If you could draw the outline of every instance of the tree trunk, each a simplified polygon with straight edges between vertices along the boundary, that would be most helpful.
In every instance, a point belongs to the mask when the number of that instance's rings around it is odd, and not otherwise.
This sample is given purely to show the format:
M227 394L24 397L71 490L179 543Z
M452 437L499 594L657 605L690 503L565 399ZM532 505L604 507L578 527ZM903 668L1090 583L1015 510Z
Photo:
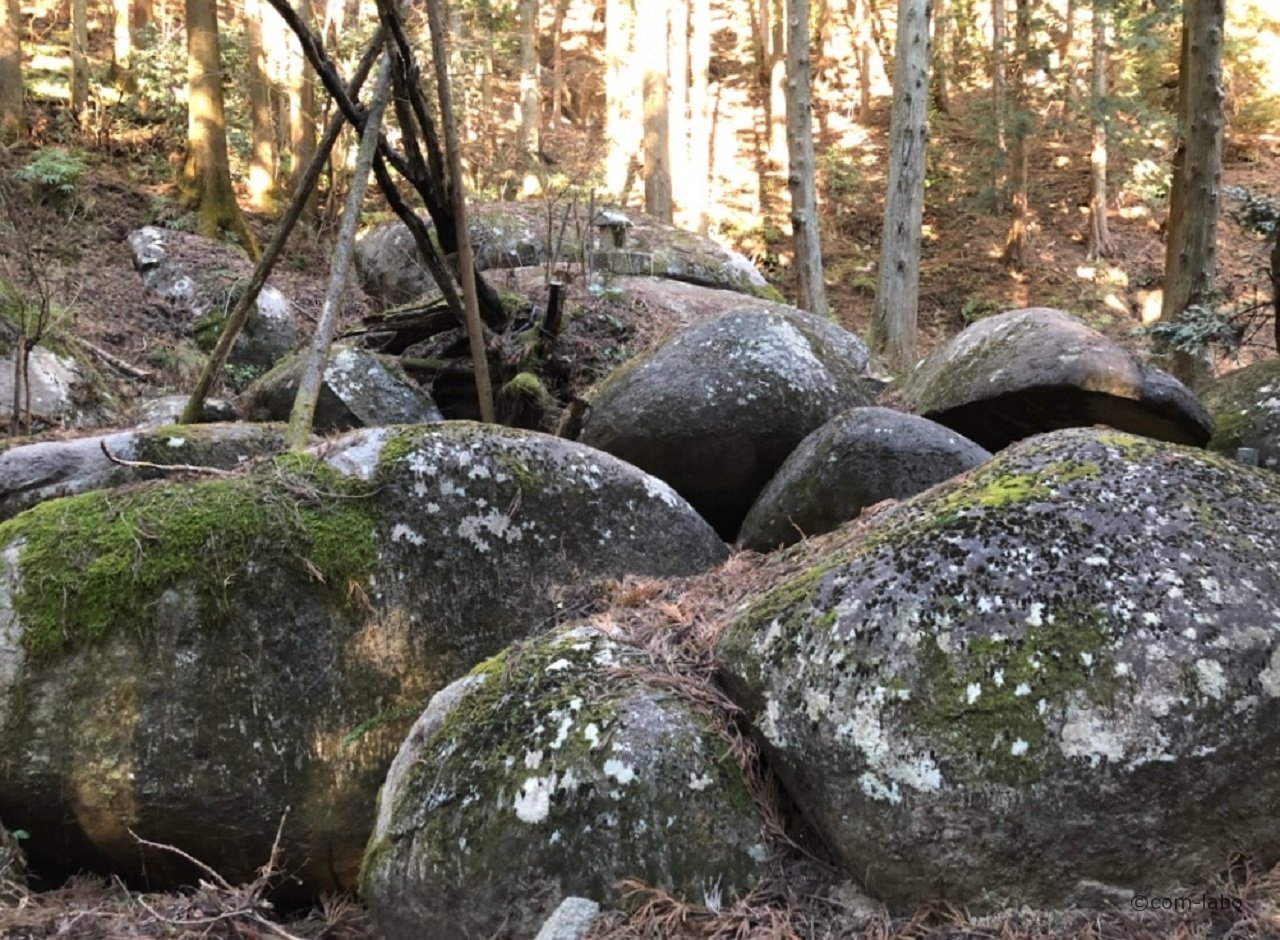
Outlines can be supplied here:
M644 134L640 122L639 100L641 92L634 49L637 24L634 0L606 0L606 74L605 78L607 147L605 184L608 191L625 204L628 197Z
M355 170L334 250L329 279L322 309L305 363L286 433L286 442L291 450L300 451L308 446L313 425L316 405L337 322L343 291L353 252L355 232L382 126L382 119L391 83L391 58L384 52L370 98L364 131L358 149Z
M481 422L494 422L494 405L487 361L486 347L478 303L475 266L468 225L465 184L463 179L459 135L453 111L447 62L444 16L438 0L426 0L436 77L441 121L445 138L456 232L458 273L463 291L466 324L472 356Z
M1063 29L1058 42L1058 54L1059 64L1063 74L1063 116L1071 114L1074 102L1074 72L1072 54L1077 8L1077 0L1067 0ZM1098 7L1096 1L1093 5L1093 15L1096 23Z
M870 0L852 0L856 24L855 29L855 42L857 58L858 86L858 121L865 125L869 123L871 118L871 83L870 76L873 46L871 34L871 21Z
M70 5L71 35L70 51L71 67L71 110L82 128L88 127L89 91L90 80L87 57L88 35L86 0L71 0Z
M689 78L689 0L669 0L669 40L668 55L669 97L668 118L671 164L681 170L673 174L673 204L682 212L681 225L688 228L688 220L684 214L690 202L689 191L692 185L690 174L682 171L689 166L688 113L690 87Z
M554 13L550 37L552 45L552 73L551 77L552 95L551 119L554 126L559 124L565 104L565 82L563 60L563 46L562 42L563 24L567 11L569 0L555 0ZM580 116L585 123L588 117L584 114Z
M661 221L671 223L673 219L668 67L669 33L668 4L666 0L655 3L647 3L637 25L637 47L644 52L643 102L645 211Z
M1028 141L1032 119L1030 108L1026 75L1030 51L1031 27L1030 8L1032 0L1016 0L1016 51L1014 63L1013 90L1014 111L1011 132L1010 166L1012 174L1010 207L1012 211L1012 218L1003 253L1004 260L1020 272L1025 266L1027 258L1028 178Z
M993 114L993 157L992 170L993 210L997 215L1003 210L1007 178L1008 158L1006 141L1007 105L1006 73L1007 15L1005 0L992 0L992 60L991 71Z
M768 154L772 165L785 175L787 170L787 72L785 20L787 0L772 0L770 7L772 38L770 45L769 68L769 131ZM766 201L762 197L761 206L763 210Z
M1092 105L1091 109L1092 131L1090 221L1087 254L1089 261L1110 257L1114 250L1108 224L1107 172L1108 168L1108 111L1106 74L1108 55L1108 0L1092 0Z
M113 48L111 74L112 80L128 91L134 91L136 84L131 68L131 63L133 44L133 0L113 0Z
M939 113L946 115L950 113L950 87L949 62L950 49L948 39L951 16L948 0L934 0L934 28L932 48L932 80L933 102Z
M786 11L787 29L787 120L789 155L788 185L791 199L791 219L795 260L798 306L813 313L824 316L828 313L820 245L817 201L814 174L814 153L811 114L811 95L808 0L789 0Z
M690 17L690 120L689 203L688 207L691 223L700 234L707 234L710 225L709 210L711 203L711 169L713 138L710 110L709 79L711 39L710 20L710 0L691 0Z
M872 351L885 357L891 367L900 374L914 366L917 316L929 82L929 0L899 0L887 191L876 295L872 309L870 343Z
M525 195L531 195L537 191L539 185L540 157L541 105L538 50L537 43L539 19L539 0L519 0L520 30L520 95L519 104L520 124L519 139L520 155L525 175L523 190Z
M1216 239L1223 133L1222 54L1223 50L1224 0L1186 0L1184 8L1181 66L1179 81L1179 134L1174 159L1174 180L1171 193L1161 318L1176 323L1191 306L1211 306L1216 272ZM1193 388L1211 376L1211 368L1205 356L1174 352L1172 372Z
M248 184L250 206L259 211L266 211L273 207L275 194L276 136L263 41L263 11L261 0L245 0L244 11L246 26L247 72L251 125L251 155Z
M7 141L26 135L21 48L21 39L23 32L23 22L19 0L0 0L0 137Z
M186 0L189 102L188 149L181 184L184 201L196 211L196 233L214 239L223 228L232 234L255 260L259 254L257 243L245 222L235 198L230 174L218 52L218 28L216 4L210 0Z
M300 49L295 48L291 56L289 83L290 117L289 130L290 172L291 187L296 188L297 182L314 155L316 147L317 119L317 104L312 70ZM310 28L315 24L313 0L296 0L297 13ZM314 195L305 210L305 218L314 220L319 201Z

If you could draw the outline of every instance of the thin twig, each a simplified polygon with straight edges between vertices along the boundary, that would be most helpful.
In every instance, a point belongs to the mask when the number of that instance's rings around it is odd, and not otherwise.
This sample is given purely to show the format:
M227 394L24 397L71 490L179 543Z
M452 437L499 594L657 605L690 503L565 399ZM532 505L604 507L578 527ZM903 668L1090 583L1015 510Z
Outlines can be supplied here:
M111 463L130 468L141 469L149 469L170 472L187 472L207 474L227 478L237 478L243 475L237 471L230 471L215 467L186 464L162 464L146 461L129 460L115 455L110 451L104 438L100 443L100 447L103 453Z

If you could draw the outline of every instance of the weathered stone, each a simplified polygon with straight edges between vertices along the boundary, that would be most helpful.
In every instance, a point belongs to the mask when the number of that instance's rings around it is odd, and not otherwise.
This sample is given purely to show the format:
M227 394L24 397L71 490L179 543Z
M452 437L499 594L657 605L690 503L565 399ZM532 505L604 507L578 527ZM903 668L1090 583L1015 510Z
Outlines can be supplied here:
M907 377L903 391L917 413L941 423L993 451L1031 435L1062 428L1102 425L1156 439L1200 446L1207 442L1214 429L1209 415L1186 387L1165 373L1138 360L1131 352L1062 311L1048 308L1032 308L1007 312L977 321L937 349Z
M395 359L352 347L339 346L333 349L324 372L313 421L314 430L321 433L395 424L439 422L442 418L428 392L409 379ZM254 383L245 393L249 411L256 417L266 420L288 421L305 366L305 357L300 355L287 360Z
M1268 360L1252 364L1214 381L1204 391L1204 403L1215 421L1216 430L1208 445L1209 449L1233 457L1244 457L1247 461L1273 470L1280 469L1280 360Z
M625 244L619 248L593 234L587 246L592 253L592 270L599 274L644 275L668 278L778 300L782 299L748 259L709 238L668 226L636 212L629 217ZM546 264L550 250L545 209L536 203L503 203L474 206L471 211L471 232L478 270L515 268ZM437 294L434 280L418 260L416 247L407 228L399 221L383 224L359 236L354 257L365 291L389 305L399 305ZM557 258L565 261L582 257L583 248L577 226L566 227Z
M147 401L140 406L133 425L140 428L160 427L178 423L189 398L182 395L170 395ZM209 398L204 401L199 418L200 423L232 422L236 420L237 415L230 403L218 398Z
M428 709L411 732L381 793L377 825L362 869L361 890L386 940L439 936L530 936L568 894L607 904L617 903L616 881L632 877L709 907L731 900L754 884L766 855L761 822L730 749L692 702L643 677L648 658L595 630L582 628L518 646L482 665Z
M69 356L61 355L41 345L30 351L27 365L29 386L24 384L20 391L24 420L28 414L38 424L80 427L92 426L102 418L101 408L95 403L90 380L81 364ZM11 416L14 397L14 369L12 353L6 350L0 361L0 399L5 417Z
M5 519L46 500L165 475L164 467L178 465L233 469L260 455L279 453L285 449L283 425L231 424L159 427L65 440L46 441L12 447L0 454L0 519ZM111 458L158 465L154 466L123 466Z
M796 542L802 537L822 534L859 515L862 510L885 499L903 499L979 464L992 456L986 450L935 422L883 408L856 408L836 417L804 439L780 468L748 513L738 537L743 547L761 552Z
M240 291L252 276L252 265L236 249L211 239L147 225L130 233L126 239L145 288L189 312L191 332L212 348ZM251 316L233 347L229 359L232 364L267 370L291 352L304 337L301 326L284 294L269 283L263 287L255 303L255 316Z
M1236 851L1251 854L1266 867L1280 857L1280 820L1274 809L1280 781L1280 537L1272 521L1280 511L1280 479L1199 451L1113 432L1069 429L1024 441L967 474L890 508L869 527L848 527L794 550L813 567L756 598L728 628L716 651L730 693L747 709L790 795L845 867L891 906L903 911L938 898L963 906L1058 905L1128 890L1154 895L1179 883L1202 884Z
M600 910L599 902L579 897L566 897L539 930L535 940L583 940Z
M613 454L670 483L727 539L733 539L749 508L779 466L806 435L849 407L869 404L860 376L868 352L858 339L828 321L797 311L786 313L748 309L733 310L682 332L648 356L623 366L597 387L581 439L586 443Z
M130 833L183 848L233 881L250 879L267 858L286 807L281 865L300 880L284 886L306 895L351 888L373 821L376 792L413 718L436 690L555 616L554 587L600 576L692 574L722 560L728 551L704 522L665 485L604 454L556 438L477 425L430 426L356 433L322 447L333 467L305 455L281 456L254 475L184 484L148 484L53 500L0 525L0 818L32 833L31 866L49 878L85 866L162 882L196 875L168 853L143 853Z

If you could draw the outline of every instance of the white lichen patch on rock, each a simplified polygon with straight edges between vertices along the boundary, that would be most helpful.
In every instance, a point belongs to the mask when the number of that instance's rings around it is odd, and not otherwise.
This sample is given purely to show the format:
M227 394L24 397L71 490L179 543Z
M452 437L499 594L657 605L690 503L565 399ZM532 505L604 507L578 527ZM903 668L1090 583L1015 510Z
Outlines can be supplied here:
M1262 857L1280 856L1280 823L1269 810L1280 773L1280 532L1270 522L1280 510L1280 478L1189 449L1106 431L1078 430L1051 433L1013 446L965 475L883 511L870 523L813 540L787 560L794 575L746 605L721 636L716 659L729 692L748 714L795 799L841 861L889 903L909 909L933 897L982 906L1005 899L1048 904L1072 904L1072 885L1085 881L1120 884L1142 873L1130 891L1197 880L1242 846Z

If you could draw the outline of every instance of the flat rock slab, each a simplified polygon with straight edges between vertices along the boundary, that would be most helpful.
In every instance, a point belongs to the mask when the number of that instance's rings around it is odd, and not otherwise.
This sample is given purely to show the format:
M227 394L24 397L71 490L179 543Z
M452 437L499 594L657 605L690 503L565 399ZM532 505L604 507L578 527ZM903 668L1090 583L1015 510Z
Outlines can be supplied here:
M902 391L916 413L941 423L993 452L1031 435L1064 428L1102 425L1156 439L1202 447L1214 432L1210 415L1184 385L1160 370L1142 363L1133 354L1063 311L1050 308L1030 308L998 314L976 322L937 349L906 378Z
M794 543L803 537L826 533L885 499L903 499L986 461L992 454L951 430L926 419L881 407L856 408L837 416L804 439L783 464L750 510L738 535L742 547L760 552Z
M727 539L732 540L749 508L782 462L806 435L849 407L870 404L861 378L868 352L858 339L827 320L796 311L784 312L746 308L729 311L680 333L650 354L624 365L596 388L581 440L627 461L668 482Z
M1205 452L1114 432L1081 429L1053 432L1015 445L973 471L893 507L864 525L847 527L795 549L798 574L757 597L727 628L715 653L722 680L750 717L792 799L847 870L894 910L908 912L937 899L972 909L1030 905L1058 907L1136 892L1155 896L1179 884L1206 884L1237 851L1270 865L1280 854L1280 556L1280 477Z

